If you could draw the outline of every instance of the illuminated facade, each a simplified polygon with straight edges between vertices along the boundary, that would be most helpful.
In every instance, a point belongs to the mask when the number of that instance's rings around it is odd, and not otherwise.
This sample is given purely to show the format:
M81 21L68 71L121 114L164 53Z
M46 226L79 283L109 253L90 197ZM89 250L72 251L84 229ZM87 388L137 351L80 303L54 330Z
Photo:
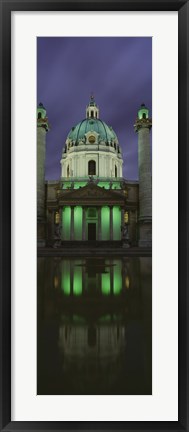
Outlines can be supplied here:
M99 118L99 109L92 95L86 110L86 118L72 128L65 142L60 162L61 166L61 176L59 181L48 181L45 185L44 180L45 152L45 138L49 127L45 108L40 103L37 110L38 150L38 246L52 245L62 247L68 243L81 241L87 245L102 242L112 242L120 246L151 246L151 166L149 133L151 126L151 121L148 117L148 109L142 104L135 125L135 129L139 137L139 182L126 180L122 177L122 169L123 161L121 148L114 130Z

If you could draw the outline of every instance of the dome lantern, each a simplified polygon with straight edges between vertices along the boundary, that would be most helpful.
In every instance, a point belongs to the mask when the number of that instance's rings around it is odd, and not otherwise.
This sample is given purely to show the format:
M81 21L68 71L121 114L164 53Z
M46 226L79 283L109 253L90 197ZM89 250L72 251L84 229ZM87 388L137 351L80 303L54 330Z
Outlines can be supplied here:
M149 117L149 111L147 107L146 107L144 103L142 103L140 109L138 111L138 117L140 120L143 119L148 119Z
M91 94L90 99L90 101L86 109L86 118L99 118L99 110L98 106L97 106L95 101L94 96L95 95Z
M37 115L38 119L40 118L44 118L42 119L46 118L46 110L42 103L41 102L38 104L37 111Z

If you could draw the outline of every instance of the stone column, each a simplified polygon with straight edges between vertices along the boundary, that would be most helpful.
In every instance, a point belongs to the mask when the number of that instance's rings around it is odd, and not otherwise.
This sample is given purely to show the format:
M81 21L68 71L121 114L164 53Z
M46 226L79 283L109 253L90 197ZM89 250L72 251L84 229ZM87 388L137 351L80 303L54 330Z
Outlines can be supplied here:
M45 165L46 143L46 131L43 127L38 127L37 130L37 231L38 235L37 236L37 240L38 246L45 246L45 190Z
M37 111L37 242L38 246L45 246L46 242L46 229L45 225L46 225L45 202L45 167L46 145L46 135L49 129L48 119L46 116L46 111L42 104L39 104Z
M43 219L44 217L45 192L45 165L46 143L46 131L43 127L38 127L37 130L37 215L39 220L39 218Z
M140 219L152 216L152 200L151 177L151 164L150 145L150 141L149 128L142 126L138 131L138 151L139 173L139 191L140 213Z
M75 239L74 232L74 208L75 207L71 206L71 217L70 232L70 240L74 240Z
M110 206L110 240L113 240L113 206Z
M146 247L151 247L152 235L152 196L151 173L151 162L150 139L150 130L152 126L152 121L149 117L149 112L143 103L138 112L138 116L135 123L135 130L138 134L138 158L139 180L139 246Z
M102 239L101 230L101 207L99 207L98 210L98 240L101 240Z
M82 208L83 212L82 225L82 240L86 240L86 208L84 207Z

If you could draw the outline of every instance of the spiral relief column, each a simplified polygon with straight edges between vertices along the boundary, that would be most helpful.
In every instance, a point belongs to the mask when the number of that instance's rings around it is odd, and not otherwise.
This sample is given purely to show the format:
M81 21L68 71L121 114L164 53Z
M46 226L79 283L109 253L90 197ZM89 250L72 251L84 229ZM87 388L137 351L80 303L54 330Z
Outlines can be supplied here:
M143 103L138 111L138 115L134 126L135 130L138 134L138 158L139 180L139 242L139 246L144 247L151 247L152 243L152 193L151 170L151 161L150 138L150 132L152 125L152 121L149 117L149 110Z
M46 226L45 203L45 168L46 146L46 135L49 130L49 124L48 119L46 115L46 110L41 102L37 108L37 244L42 247L45 246L45 237L46 231L45 226Z

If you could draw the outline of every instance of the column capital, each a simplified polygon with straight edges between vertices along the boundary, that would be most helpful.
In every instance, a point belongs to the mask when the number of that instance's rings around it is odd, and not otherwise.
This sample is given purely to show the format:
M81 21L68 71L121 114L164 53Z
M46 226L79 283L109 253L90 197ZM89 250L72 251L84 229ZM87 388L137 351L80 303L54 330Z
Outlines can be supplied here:
M135 132L137 132L142 129L149 129L149 131L152 127L152 120L148 118L146 119L139 119L137 118L135 122L134 127Z

